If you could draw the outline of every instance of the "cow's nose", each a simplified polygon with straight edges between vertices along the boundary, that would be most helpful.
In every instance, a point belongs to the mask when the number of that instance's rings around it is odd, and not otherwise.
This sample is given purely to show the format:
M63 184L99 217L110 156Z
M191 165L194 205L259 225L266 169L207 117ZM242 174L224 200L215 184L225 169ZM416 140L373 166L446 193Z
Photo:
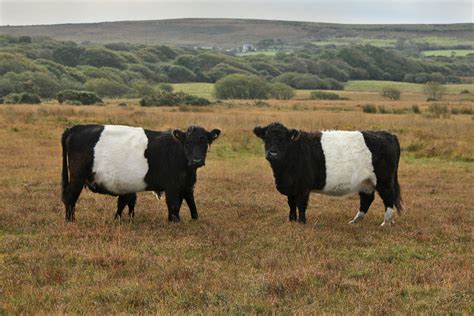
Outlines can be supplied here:
M269 159L273 159L278 157L278 153L273 151L269 151L267 152L267 156Z
M193 159L193 163L197 164L202 162L202 159Z

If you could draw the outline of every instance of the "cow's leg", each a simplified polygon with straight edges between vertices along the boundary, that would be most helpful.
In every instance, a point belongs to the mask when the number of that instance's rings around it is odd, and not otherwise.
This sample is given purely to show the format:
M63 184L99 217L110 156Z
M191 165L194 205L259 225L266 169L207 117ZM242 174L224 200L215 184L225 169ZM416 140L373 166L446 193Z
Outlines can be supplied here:
M396 197L394 186L390 184L381 184L379 185L381 186L377 185L377 190L379 194L383 201L385 208L384 220L380 226L384 226L394 224L393 217L393 211L395 199L395 195Z
M297 216L296 209L297 208L296 203L296 198L293 196L288 196L288 204L290 208L289 217L289 221L295 221L297 220Z
M62 199L65 206L65 220L68 222L73 222L75 219L75 206L83 188L85 181L84 177L75 177L71 176L71 179L69 183L62 193Z
M167 206L168 208L168 220L172 222L179 222L180 220L179 211L180 205L181 207L182 198L179 193L167 191L165 193Z
M129 217L134 219L135 213L134 209L136 204L137 198L137 196L134 192L133 194L129 194L129 198L127 202L127 203L129 210Z
M359 192L360 200L360 206L359 210L355 216L354 219L349 222L349 224L354 224L362 220L367 212L370 206L373 201L375 196L374 192L371 193Z
M183 195L185 200L190 210L191 216L192 219L194 220L198 219L198 215L197 208L195 202L193 189L192 187L188 189L183 193Z
M299 213L298 221L302 223L306 223L306 218L305 213L308 203L309 197L309 193L304 193L297 198L297 205Z
M123 210L127 204L128 200L128 195L126 194L124 195L122 195L118 196L117 203L117 210L115 215L115 219L118 219L122 217L122 214Z

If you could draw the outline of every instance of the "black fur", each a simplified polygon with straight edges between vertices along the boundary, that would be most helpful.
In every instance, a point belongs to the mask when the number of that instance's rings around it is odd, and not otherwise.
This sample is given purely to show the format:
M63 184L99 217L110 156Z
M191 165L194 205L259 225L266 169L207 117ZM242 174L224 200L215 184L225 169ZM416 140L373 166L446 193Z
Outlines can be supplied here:
M196 182L196 169L204 165L208 147L220 134L220 130L216 129L209 132L199 126L191 126L185 131L176 130L167 132L144 130L149 142L144 155L147 160L149 169L144 180L147 185L146 190L158 193L165 192L168 209L168 217L170 221L180 221L179 213L183 198L187 202L193 219L197 219L198 215L194 199L193 189ZM62 137L63 157L62 184L62 199L65 205L67 221L73 221L75 205L84 185L94 192L103 194L116 195L95 183L92 170L94 155L94 149L104 128L102 125L77 125L65 130ZM130 218L134 216L134 209L136 201L136 193L131 193L118 196L116 217L121 217L123 209L128 205Z
M307 207L310 192L324 189L326 182L326 171L325 158L321 143L322 132L312 133L290 129L279 123L273 123L265 127L255 127L254 134L265 141L265 155L272 168L277 190L288 198L288 204L290 209L289 220L294 221L306 222L305 212ZM394 135L384 132L367 131L362 133L368 148L372 153L374 170L377 178L377 184L376 189L384 201L386 207L396 206L399 211L403 209L397 175L400 152L400 147L397 139ZM374 194L360 192L360 211L366 213L374 198ZM297 208L299 211L298 218L296 212Z

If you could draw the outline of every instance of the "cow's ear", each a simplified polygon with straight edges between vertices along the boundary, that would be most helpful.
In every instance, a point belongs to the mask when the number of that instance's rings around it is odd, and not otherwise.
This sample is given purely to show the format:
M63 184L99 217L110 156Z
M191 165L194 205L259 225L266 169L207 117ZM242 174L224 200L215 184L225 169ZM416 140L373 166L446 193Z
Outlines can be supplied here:
M258 137L262 139L264 138L267 128L266 127L262 127L258 126L253 129L253 133Z
M186 137L186 136L185 132L184 132L179 129L174 129L172 132L173 137L177 139L182 142L184 142Z
M214 140L218 138L221 132L221 130L219 129L213 129L212 131L208 133L208 141L210 145Z
M297 141L299 138L301 134L301 132L299 130L295 129L291 129L289 132L290 139L293 141Z

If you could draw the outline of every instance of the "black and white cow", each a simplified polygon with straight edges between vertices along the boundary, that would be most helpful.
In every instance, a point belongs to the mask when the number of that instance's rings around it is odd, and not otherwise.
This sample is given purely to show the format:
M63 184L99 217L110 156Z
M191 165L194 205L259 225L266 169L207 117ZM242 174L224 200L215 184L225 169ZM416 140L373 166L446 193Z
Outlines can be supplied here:
M62 136L63 163L62 170L62 200L65 206L67 221L74 221L75 204L84 186L88 187L93 192L118 196L116 217L121 217L123 209L128 205L130 217L134 217L134 208L136 201L136 193L143 191L153 191L159 194L164 191L168 210L168 220L173 221L180 221L179 212L183 199L187 202L193 219L197 219L198 215L193 193L197 168L204 166L208 147L220 134L220 129L213 129L210 133L200 126L191 126L185 132L177 129L170 132L146 130L142 128L116 125L76 125L65 130Z
M296 208L299 212L298 221L305 223L306 219L305 213L307 206L310 192L336 196L342 196L358 192L360 196L360 207L355 217L350 223L357 223L363 219L374 199L374 191L378 192L382 199L385 206L385 215L382 225L389 225L393 223L392 215L394 206L400 214L403 209L397 173L400 154L400 147L396 136L382 131L326 131L310 133L294 129L289 129L279 123L273 123L265 127L255 127L254 134L264 140L266 158L272 167L277 190L288 197L288 203L290 208L289 221L297 221Z

